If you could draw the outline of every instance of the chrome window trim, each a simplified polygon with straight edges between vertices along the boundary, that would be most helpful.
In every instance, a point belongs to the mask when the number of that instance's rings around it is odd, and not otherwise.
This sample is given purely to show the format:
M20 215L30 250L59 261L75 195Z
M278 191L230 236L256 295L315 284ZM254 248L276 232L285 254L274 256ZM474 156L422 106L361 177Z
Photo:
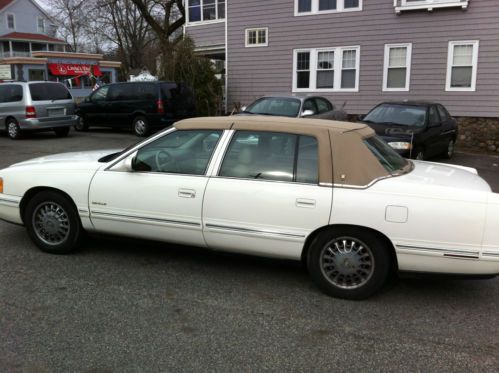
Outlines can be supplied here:
M222 179L253 181L263 182L286 183L292 185L299 185L320 186L324 187L325 186L331 187L332 184L319 182L319 173L317 183L306 183L294 181L275 180L263 179L245 178L225 176L220 176L220 171L222 164L226 157L228 149L235 134L238 130L230 129L231 130L226 130L228 134L226 142L224 145L223 153L217 160L213 170L214 172L209 176L212 177ZM280 133L292 135L299 137L300 136L306 136L315 137L315 136L295 134L295 133L284 132L266 131L239 130L239 131L244 132L251 132L274 133ZM319 171L320 158L318 153L318 173Z
M191 174L177 173L154 171L133 171L134 174L147 174L170 175L186 176L197 177L205 177L209 174L209 170L215 154L220 146L221 143L224 136L224 129L211 129L214 131L220 132L220 136L214 149L211 154L206 167L203 174ZM174 127L151 138L149 141L140 143L135 147L131 149L126 153L118 158L113 164L104 169L104 171L121 172L125 172L121 170L115 170L111 169L116 165L135 152L140 150L141 148L162 137L170 134L177 131L184 131L182 130L178 130ZM204 129L193 129L192 131L210 131L210 129L202 130ZM192 130L184 130L186 131L190 131Z
M129 155L138 150L142 147L161 137L166 135L177 130L174 126L172 128L162 131L155 135L141 142L140 142L123 154L113 161L111 165L104 167L104 171L112 171L116 172L117 171L110 169L112 168L118 163L122 161L129 156Z

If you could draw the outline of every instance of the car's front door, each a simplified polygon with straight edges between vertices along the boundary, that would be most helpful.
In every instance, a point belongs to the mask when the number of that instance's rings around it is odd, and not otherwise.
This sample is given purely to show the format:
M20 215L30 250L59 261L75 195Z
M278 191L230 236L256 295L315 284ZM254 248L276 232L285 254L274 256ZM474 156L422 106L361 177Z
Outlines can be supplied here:
M83 102L80 107L85 117L89 123L100 124L105 124L107 118L108 104L107 97L110 86L103 86L91 94L87 101Z
M127 158L110 167L97 172L91 183L89 197L90 216L94 227L101 232L196 245L204 245L201 220L202 202L208 178L205 176L209 161L222 133L218 130L190 130L186 131L173 131L148 143L139 149L134 158L132 172L123 166Z
M235 131L216 175L209 180L205 195L203 207L204 236L208 246L215 248L225 248L233 251L294 259L299 258L306 238L313 230L328 224L332 201L332 186L319 186L318 177L318 140L314 137L294 134L250 131Z

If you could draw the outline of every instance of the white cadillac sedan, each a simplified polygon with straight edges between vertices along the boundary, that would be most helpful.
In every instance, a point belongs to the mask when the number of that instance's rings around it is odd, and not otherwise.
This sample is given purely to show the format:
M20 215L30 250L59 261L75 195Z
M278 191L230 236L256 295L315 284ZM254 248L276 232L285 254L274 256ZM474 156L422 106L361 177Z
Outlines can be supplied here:
M488 184L473 169L403 159L381 140L366 125L320 120L238 116L232 117L190 119L176 123L173 127L121 152L99 151L54 155L16 164L0 171L0 219L25 225L32 240L44 251L59 254L70 253L77 248L85 232L100 232L278 258L303 260L316 283L328 294L341 298L360 299L368 297L381 287L392 270L493 277L499 273L499 194L492 193Z

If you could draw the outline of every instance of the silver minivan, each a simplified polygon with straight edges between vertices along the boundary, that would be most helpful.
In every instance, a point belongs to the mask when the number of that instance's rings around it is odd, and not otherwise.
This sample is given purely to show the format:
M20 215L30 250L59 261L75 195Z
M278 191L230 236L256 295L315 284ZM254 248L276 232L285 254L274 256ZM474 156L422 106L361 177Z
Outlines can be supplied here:
M11 139L19 139L25 131L42 131L53 130L57 136L62 137L67 136L71 127L77 123L77 117L75 114L75 103L68 89L62 83L43 81L34 81L32 82L18 82L0 83L0 130L5 130Z

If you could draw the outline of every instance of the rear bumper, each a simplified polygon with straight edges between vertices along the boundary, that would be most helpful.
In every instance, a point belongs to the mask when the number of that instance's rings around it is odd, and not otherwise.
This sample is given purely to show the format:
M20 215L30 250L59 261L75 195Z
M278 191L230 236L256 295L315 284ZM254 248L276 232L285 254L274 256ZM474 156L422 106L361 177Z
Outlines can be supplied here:
M38 118L34 118L24 119L20 120L19 125L22 130L32 130L53 128L74 126L78 121L78 115L70 115L68 116L51 118L51 117Z

